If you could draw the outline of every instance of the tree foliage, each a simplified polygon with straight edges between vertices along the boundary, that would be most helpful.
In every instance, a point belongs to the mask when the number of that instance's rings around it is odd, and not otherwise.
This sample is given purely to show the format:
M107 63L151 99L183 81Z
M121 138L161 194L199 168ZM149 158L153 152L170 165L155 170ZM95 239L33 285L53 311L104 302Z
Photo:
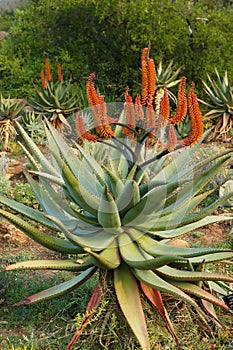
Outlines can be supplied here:
M230 1L206 1L168 0L161 1L157 0L132 0L128 1L120 0L68 0L64 1L54 0L26 0L21 6L14 11L2 12L2 19L1 30L8 30L9 34L0 44L0 87L3 93L15 95L22 97L33 92L33 81L38 77L46 56L54 66L60 61L67 75L72 74L74 79L81 80L94 71L99 81L116 86L118 95L124 91L126 84L139 91L140 77L140 62L138 58L142 48L151 43L151 55L154 57L157 65L161 59L165 65L172 59L177 66L185 65L183 74L187 76L188 81L194 80L198 84L200 78L205 79L207 73L211 74L216 66L221 75L227 68L229 76L233 75L231 60L233 54L232 37L233 8Z

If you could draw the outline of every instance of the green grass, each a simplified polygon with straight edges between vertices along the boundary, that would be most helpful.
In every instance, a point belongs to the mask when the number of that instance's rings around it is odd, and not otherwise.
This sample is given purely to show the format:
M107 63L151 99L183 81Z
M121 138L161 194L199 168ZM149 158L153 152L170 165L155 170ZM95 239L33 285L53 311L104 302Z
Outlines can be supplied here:
M15 307L11 305L32 294L70 278L70 273L62 272L46 275L42 272L15 271L17 272L2 272L0 279L0 350L61 350L65 349L80 322L94 287L95 282L94 278L75 291L59 298L29 306L21 306ZM141 350L119 310L116 298L111 290L107 287L106 298L95 312L94 317L73 349L78 350L98 350L102 349L115 350ZM167 309L181 342L180 350L204 350L209 349L232 350L231 330L223 330L213 327L214 331L213 336L208 335L203 328L199 319L192 309L182 302L170 298L165 301ZM149 304L143 297L143 305L145 312L153 350L167 349L172 350L178 349L175 341L166 329L162 320L154 309ZM7 255L2 259L1 266L20 260L25 260L33 258L29 253L17 256ZM226 326L233 327L232 315L225 314L217 307L217 313L219 317Z
M0 349L7 350L15 347L19 347L27 346L26 349L34 350L51 349L64 349L71 338L75 330L73 320L78 312L84 312L95 284L93 279L87 282L77 290L59 298L29 306L22 306L14 307L13 304L37 292L69 279L70 273L61 272L47 276L42 272L17 271L15 272L2 272L0 276ZM32 257L27 255L14 257L10 256L6 256L1 263L1 267L14 261L19 260L26 260Z

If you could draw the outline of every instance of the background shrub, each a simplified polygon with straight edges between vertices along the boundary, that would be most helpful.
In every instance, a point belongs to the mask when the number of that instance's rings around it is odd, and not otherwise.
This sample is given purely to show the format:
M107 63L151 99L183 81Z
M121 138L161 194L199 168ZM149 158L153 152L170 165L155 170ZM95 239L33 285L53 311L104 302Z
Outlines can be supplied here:
M10 32L0 44L0 89L9 94L20 97L33 93L33 80L39 77L45 57L49 57L55 66L57 61L61 61L67 75L73 74L74 81L87 77L93 70L97 75L97 79L109 86L115 85L119 97L128 84L136 94L140 81L139 60L141 49L151 43L151 57L154 57L157 64L161 59L166 65L172 58L178 66L185 65L183 74L187 77L188 81L194 80L197 84L197 88L202 89L199 78L205 78L207 72L211 74L216 66L221 75L227 68L229 76L233 76L233 69L231 62L233 47L230 43L233 36L232 31L233 9L230 1L210 1L166 0L162 2L158 0L133 0L126 2L122 0L103 0L99 1L91 0L67 0L62 2L58 0L26 0L14 11L2 11L0 29Z

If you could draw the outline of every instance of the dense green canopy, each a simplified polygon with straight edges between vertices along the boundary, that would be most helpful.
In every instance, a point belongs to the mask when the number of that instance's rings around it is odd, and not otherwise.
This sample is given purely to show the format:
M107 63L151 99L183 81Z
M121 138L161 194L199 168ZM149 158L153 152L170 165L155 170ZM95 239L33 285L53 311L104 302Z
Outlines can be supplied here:
M194 80L197 84L197 88L201 90L200 78L205 79L206 73L213 74L215 66L221 75L227 69L229 76L233 76L232 58L233 54L233 35L232 31L233 11L231 1L218 1L156 0L116 0L112 1L108 0L27 0L22 2L21 7L12 11L2 12L0 29L10 33L0 43L0 89L4 95L23 97L33 93L33 80L40 78L40 70L44 63L45 56L49 58L52 66L61 61L64 72L68 77L72 71L73 78L79 80L87 76L94 71L100 81L113 85L119 96L128 84L136 93L140 88L140 55L142 48L151 43L151 55L157 65L161 59L166 64L173 58L176 66L185 65L183 73L189 81Z

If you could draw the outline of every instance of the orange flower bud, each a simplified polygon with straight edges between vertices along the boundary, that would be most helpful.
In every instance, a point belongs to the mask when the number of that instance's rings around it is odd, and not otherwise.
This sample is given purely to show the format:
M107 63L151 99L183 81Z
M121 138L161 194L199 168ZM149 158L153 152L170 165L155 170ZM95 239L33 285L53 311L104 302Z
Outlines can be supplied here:
M203 122L196 95L194 91L194 84L192 84L192 87L189 92L188 98L188 102L190 121L190 133L188 137L183 140L179 142L183 145L188 146L197 142L201 137L203 133L204 128L203 126Z
M58 77L58 81L60 81L61 83L62 79L62 73L61 66L60 62L58 62L57 67Z
M131 96L128 92L129 88L127 86L125 94L125 105L126 121L126 125L132 128L135 126L135 115L133 101ZM131 131L127 128L124 128L123 133L129 136L133 135L132 134Z
M171 123L169 126L168 137L167 148L169 152L171 152L176 148L177 142L177 138L175 129L173 125Z
M171 122L175 124L182 121L186 116L187 112L187 108L186 89L186 78L184 77L182 77L180 81L180 83L178 91L178 98L176 112L174 117L170 119L170 123Z
M91 107L94 115L94 119L97 133L101 136L99 137L107 138L111 138L114 134L109 124L108 120L106 104L104 100L104 96L100 95L97 94L95 87L92 81L96 74L92 73L89 77L87 81L86 90L88 100Z
M137 94L135 101L135 120L139 120L143 121L144 119L144 113L143 108L141 102L141 98L140 94Z
M86 131L83 119L80 114L79 111L76 116L76 131L79 138L86 139L90 141L96 141L98 137L89 133Z
M49 62L48 58L46 58L45 61L46 77L46 79L49 83L51 80L51 76Z
M169 120L170 112L170 103L168 94L167 90L165 90L163 95L160 100L160 109L159 114L164 118L168 120Z
M151 58L149 58L148 61L148 67L147 65L148 73L148 104L152 104L153 102L155 90L156 84L156 73L155 69L154 60Z
M41 81L43 89L47 88L46 87L45 74L43 69L41 69Z
M152 138L153 138L155 134L155 130L156 122L155 112L152 105L151 104L147 106L146 113L146 126L147 130L151 129L149 137Z
M147 60L148 48L144 48L142 52L141 60L142 74L142 96L141 101L142 105L145 105L147 103L148 97L148 77Z

